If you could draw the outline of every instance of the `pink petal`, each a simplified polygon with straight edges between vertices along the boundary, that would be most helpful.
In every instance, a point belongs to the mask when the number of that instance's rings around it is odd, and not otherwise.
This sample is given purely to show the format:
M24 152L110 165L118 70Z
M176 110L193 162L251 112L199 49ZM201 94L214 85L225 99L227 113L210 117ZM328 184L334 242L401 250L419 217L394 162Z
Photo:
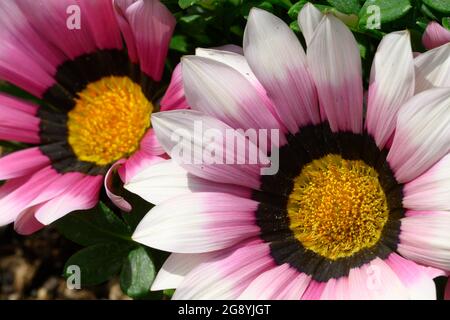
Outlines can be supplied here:
M282 264L284 265L277 266L261 274L254 280L250 284L239 297L239 299L246 300L299 300L308 286L310 281L310 277L304 274L299 273L298 271L289 266L289 264Z
M81 0L80 2L82 16L89 25L90 32L93 38L97 48L102 50L107 49L122 49L123 45L120 31L118 23L116 19L112 3L112 0L102 1Z
M121 210L125 212L129 212L132 210L132 206L122 197L116 194L113 190L113 176L115 172L122 165L127 161L123 159L118 161L113 165L111 167L108 171L105 177L104 184L104 185L107 195L116 206Z
M100 190L102 185L103 176L86 176L80 181L71 186L68 190L59 196L51 200L46 203L36 211L35 216L38 221L44 225L48 225L69 213L74 211L91 209L98 203Z
M167 53L171 37L176 23L175 19L167 8L157 0L139 0L135 1L116 1L116 9L120 18L119 22L122 31L127 42L127 46L131 48L130 58L134 61L136 53L140 64L141 70L156 81L161 79L164 68L164 63ZM124 20L129 23L129 28L124 25ZM130 32L132 33L134 42L132 40ZM136 48L137 53L132 52Z
M438 22L432 21L428 25L422 38L422 41L425 47L429 50L440 46L449 42L450 42L450 31L441 26Z
M81 17L91 15L80 10L81 21L80 22L80 29L71 29L66 26L70 15L66 12L70 6L76 4L71 0L44 1L41 0L37 1L18 1L17 3L35 30L56 48L60 49L68 58L73 59L87 53L92 53L97 49L94 36L91 32L91 28L86 25L83 26L83 21L87 22L89 19L85 20ZM105 1L103 1L104 6L109 4Z
M35 217L35 211L43 205L43 204L31 207L23 211L16 219L14 223L14 228L17 233L23 235L30 235L40 230L45 227L45 226L38 221Z
M417 300L436 300L436 287L433 278L444 275L444 272L433 268L429 268L421 266L409 260L405 259L396 253L392 253L388 258L386 262L397 275L408 290L410 295L410 299Z
M183 83L182 77L181 66L180 62L173 71L171 81L167 90L161 101L160 105L161 107L160 111L166 111L180 109L189 109L189 106L186 100Z
M142 139L140 143L140 150L138 150L148 156L161 156L165 153L164 150L161 145L160 145L154 132L154 129L150 128L146 133Z
M59 177L59 175L55 170L50 167L46 167L36 173L22 185L0 199L0 225L5 225L14 221L22 211L28 208L30 204L41 192L44 189Z
M18 151L0 158L0 180L5 180L32 174L50 164L50 159L42 153L38 147Z

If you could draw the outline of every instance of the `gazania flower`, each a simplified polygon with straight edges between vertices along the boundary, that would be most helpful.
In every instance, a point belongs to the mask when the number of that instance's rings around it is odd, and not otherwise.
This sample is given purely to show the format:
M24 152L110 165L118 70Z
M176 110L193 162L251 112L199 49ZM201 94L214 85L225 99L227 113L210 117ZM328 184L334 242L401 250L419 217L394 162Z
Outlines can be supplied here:
M154 100L158 97L158 84L163 74L164 62L175 21L166 7L156 0L96 0L21 0L17 1L1 1L0 9L0 78L10 82L41 99L43 103L39 105L2 94L0 98L0 139L16 141L30 145L28 149L10 154L0 159L0 180L8 180L0 189L0 226L14 222L17 231L26 234L33 232L74 210L88 209L96 205L105 176L109 170L106 185L110 187L113 170L119 167L119 175L125 183L141 165L150 163L164 152L156 141L150 121L150 114L158 110ZM107 188L108 195L124 210L130 210L130 204Z
M450 31L446 29L438 23L432 20L428 25L423 35L422 40L424 46L428 49L432 49L440 46L450 42Z
M177 110L153 115L152 119L158 140L172 159L140 171L125 187L156 205L140 223L132 238L154 248L172 252L153 284L153 290L176 288L174 299L374 299L378 298L431 299L437 297L433 278L450 270L450 88L438 88L422 91L434 78L427 73L429 65L415 67L408 31L391 33L382 40L375 57L368 96L367 115L363 117L363 91L360 56L356 41L346 26L332 15L324 16L311 5L306 5L298 19L308 46L306 54L294 34L284 22L267 12L257 9L251 10L244 38L244 55L212 50L201 50L201 56L188 56L181 63L187 101L193 110ZM226 136L226 131L233 129L278 129L280 133L279 146L270 156L279 153L279 171L273 175L261 175L262 164L230 164L183 162L177 154L181 151L177 141L192 141L194 154L215 150L216 154L233 155L242 160L255 145L247 144L247 150L236 150L234 145L211 140L194 133L197 122ZM449 58L429 53L429 57L436 65Z

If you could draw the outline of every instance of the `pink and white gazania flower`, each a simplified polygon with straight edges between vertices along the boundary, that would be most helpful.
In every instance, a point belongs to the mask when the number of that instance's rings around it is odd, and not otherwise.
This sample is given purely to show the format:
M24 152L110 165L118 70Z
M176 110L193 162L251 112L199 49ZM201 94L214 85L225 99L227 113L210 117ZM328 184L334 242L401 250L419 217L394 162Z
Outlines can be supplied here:
M150 121L150 114L160 109L155 103L170 39L175 25L175 20L166 7L156 0L21 0L0 2L0 79L8 81L43 100L42 106L0 94L0 139L22 142L31 145L28 149L10 154L0 159L0 180L8 180L0 189L0 226L14 222L18 233L29 234L73 211L91 208L96 205L106 176L107 193L123 210L130 210L130 204L109 189L113 172L118 168L120 177L126 183L140 166L159 160L164 151L157 143Z
M427 26L422 38L422 41L426 49L433 49L442 45L446 44L450 42L450 31L446 29L438 23L432 20Z
M187 101L193 110L178 110L153 115L152 120L158 140L172 159L140 171L125 187L157 205L143 218L132 238L146 245L172 253L160 271L153 285L152 290L176 288L174 299L433 299L437 296L433 278L450 270L450 89L440 88L418 92L414 90L417 79L408 31L388 34L381 42L374 61L368 99L367 115L363 118L363 91L360 56L356 41L346 26L332 15L324 16L310 4L300 12L299 21L308 45L306 54L295 35L283 21L263 10L253 9L249 16L244 38L244 55L212 50L200 50L200 56L187 56L181 63ZM205 129L214 128L222 132L231 129L280 129L279 172L273 176L260 174L261 164L219 164L175 162L179 148L173 135L192 141L197 157L206 148L211 148L210 141L192 133L199 120ZM235 154L234 146L214 141L214 149L224 155ZM235 158L246 159L248 150L238 150Z

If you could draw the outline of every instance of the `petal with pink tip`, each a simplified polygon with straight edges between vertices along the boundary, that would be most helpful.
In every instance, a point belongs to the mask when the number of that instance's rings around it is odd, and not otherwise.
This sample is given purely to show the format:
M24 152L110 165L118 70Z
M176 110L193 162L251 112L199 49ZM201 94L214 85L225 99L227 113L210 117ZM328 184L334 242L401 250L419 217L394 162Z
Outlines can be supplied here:
M250 198L251 190L247 188L235 185L218 183L200 178L193 175L188 172L173 160L166 160L140 170L125 186L125 189L138 195L147 201L156 205L170 199L174 199L181 195L202 192L216 192L227 193L245 198Z
M388 258L386 262L398 276L409 292L410 297L409 298L413 300L436 300L436 287L433 278L435 277L444 275L444 272L433 268L425 267L419 265L409 260L405 259L396 253L392 253Z
M289 264L282 264L284 265L277 266L261 274L254 280L250 284L238 298L242 300L299 300L308 286L311 278L305 274L301 274L296 270L289 266Z
M387 157L389 163L395 174L396 179L401 183L405 183L413 180L422 174L447 154L450 150L450 88L445 88L441 89L434 89L423 92L415 96L411 99L400 109L397 121L396 130L392 146Z
M424 265L433 267L447 271L450 271L450 212L429 212L426 214L409 214L401 220L401 225L400 242L398 246L398 252L404 257Z
M255 240L246 243L242 243L231 249L224 251L224 253L211 261L203 263L189 273L178 286L172 299L179 300L221 299L225 300L237 299L240 295L256 277L275 266L273 259L270 255L270 249L269 245L259 240Z
M195 56L188 56L183 58L182 63L182 69L185 92L188 103L193 110L197 110L216 118L237 129L280 129L280 125L270 111L269 106L265 105L265 102L253 85L239 72L235 69L223 63L211 59ZM281 136L282 141L285 136ZM283 145L283 141L279 142Z
M188 254L172 253L165 262L159 271L152 285L151 290L156 291L168 289L176 289L186 276L186 275L203 263L211 261L221 253L221 251L215 251L217 252L194 254Z
M373 136L379 148L383 149L390 138L394 133L398 112L401 106L413 96L415 87L414 76L414 63L410 41L410 36L408 31L394 32L384 37L380 44L376 53L372 67L368 98L368 102L367 119L366 123L368 132Z
M152 115L152 121L158 140L166 152L189 172L197 176L208 180L239 185L256 189L260 186L261 163L266 163L266 157L251 140L242 147L235 147L238 143L246 141L243 135L220 121L197 111L189 110L175 110ZM227 133L233 135L232 140L237 141L234 146L227 137ZM203 138L209 132L212 139ZM204 150L215 151L214 156L210 153Z
M172 73L171 81L161 101L160 105L161 107L161 111L165 111L181 109L189 109L189 106L186 100L183 83L182 77L181 66L180 62L175 68Z
M353 35L345 24L330 14L324 17L318 27L308 48L307 53L308 66L317 88L319 100L322 109L326 113L323 115L327 119L333 132L344 131L349 131L355 133L361 133L363 121L363 101L362 68L359 48Z
M176 201L169 200L155 207L145 216L136 229L133 235L133 240L151 247L166 251L180 253L196 253L209 252L230 247L235 244L258 234L260 230L255 221L255 213L257 206L257 202L252 200L221 193L197 193L180 196Z
M403 207L414 210L435 211L450 211L450 154L448 154L425 173L412 181L405 184L403 190L404 194L403 201Z
M280 119L290 132L294 134L298 132L299 127L307 125L321 123L316 91L307 67L305 52L293 31L279 18L264 10L253 8L250 12L244 36L244 48L245 56L253 72L266 90L268 95L274 103Z

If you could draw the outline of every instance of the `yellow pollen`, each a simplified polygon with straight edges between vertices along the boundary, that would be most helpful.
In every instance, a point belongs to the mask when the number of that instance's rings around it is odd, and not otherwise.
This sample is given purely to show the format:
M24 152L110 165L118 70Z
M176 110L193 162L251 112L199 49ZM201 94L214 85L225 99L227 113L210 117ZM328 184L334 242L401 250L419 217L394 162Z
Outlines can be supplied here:
M139 147L139 143L150 125L150 116L153 110L153 105L147 99L143 93L140 86L127 77L109 76L87 85L85 89L78 93L75 106L68 114L67 126L68 130L68 141L79 160L94 163L100 166L110 164L135 152Z
M311 162L303 168L299 176L295 177L293 190L289 197L287 209L290 220L290 227L296 238L306 248L322 256L332 260L351 256L361 250L372 247L379 241L384 226L388 220L389 212L386 196L379 182L377 171L361 160L346 160L338 155L328 155L322 158Z

